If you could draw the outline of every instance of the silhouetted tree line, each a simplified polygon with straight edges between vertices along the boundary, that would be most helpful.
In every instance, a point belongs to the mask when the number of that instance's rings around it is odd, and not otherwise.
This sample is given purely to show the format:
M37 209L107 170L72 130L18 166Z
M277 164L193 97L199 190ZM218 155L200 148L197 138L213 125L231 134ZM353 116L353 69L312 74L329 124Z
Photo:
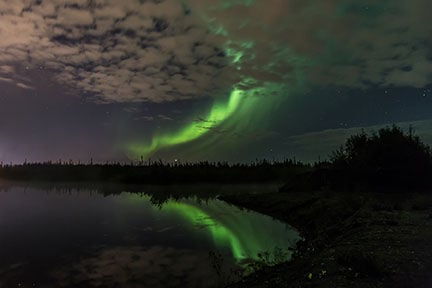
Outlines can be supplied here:
M262 160L247 164L231 164L224 162L170 163L159 161L124 164L117 163L113 164L80 164L70 161L66 163L60 161L56 163L26 163L18 165L0 165L0 177L8 180L25 181L73 182L109 182L118 183L151 184L190 183L210 182L227 183L239 183L281 181L285 180L291 175L300 173L311 167L293 160L275 161Z
M230 164L226 162L166 163L159 161L153 161L125 164L116 163L112 164L86 164L75 163L71 161L54 163L26 163L19 165L0 165L0 177L5 179L21 181L74 182L96 182L142 184L201 183L209 182L220 183L252 183L278 181L288 181L281 191L306 191L327 189L338 190L374 189L379 190L425 189L432 188L432 153L430 147L421 142L418 136L414 135L411 128L407 134L399 127L393 126L381 129L376 133L369 135L363 131L348 138L343 146L332 153L328 161L319 162L312 166L294 160L274 161L262 160L247 164Z
M296 190L316 190L320 189L343 190L370 189L384 191L407 190L419 190L432 188L432 163L431 150L429 146L421 142L419 137L413 134L412 127L407 134L401 128L394 126L381 129L376 133L369 135L363 131L346 139L345 144L331 154L329 161L317 163L313 170L291 179L281 190L285 191Z

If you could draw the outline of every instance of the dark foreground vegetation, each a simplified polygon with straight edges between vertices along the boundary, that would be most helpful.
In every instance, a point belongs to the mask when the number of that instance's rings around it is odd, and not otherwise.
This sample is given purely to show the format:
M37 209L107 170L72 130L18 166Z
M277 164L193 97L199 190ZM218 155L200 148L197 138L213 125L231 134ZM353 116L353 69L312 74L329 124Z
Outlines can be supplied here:
M349 138L341 148L333 153L330 161L318 164L310 171L292 178L278 193L259 195L235 195L222 197L228 202L264 213L287 222L299 229L305 237L305 241L299 244L296 254L291 262L269 268L250 276L231 287L408 287L432 287L432 231L431 150L410 132L406 134L397 127L390 127L370 136L363 133Z
M418 191L432 188L432 155L430 147L422 143L418 136L413 135L411 131L406 135L399 127L393 126L379 130L376 134L368 135L363 132L347 139L345 144L338 150L333 152L329 161L318 163L309 171L300 175L294 175L281 190L290 191L331 190L336 191L371 190L384 192L405 191Z
M340 287L371 288L381 287L396 288L432 288L432 195L423 193L419 194L392 193L390 198L388 193L366 192L332 192L317 191L308 193L302 192L283 192L260 195L224 196L222 199L230 203L266 214L291 224L299 230L306 240L298 244L297 251L290 262L266 268L231 286L231 288L309 287L330 288Z

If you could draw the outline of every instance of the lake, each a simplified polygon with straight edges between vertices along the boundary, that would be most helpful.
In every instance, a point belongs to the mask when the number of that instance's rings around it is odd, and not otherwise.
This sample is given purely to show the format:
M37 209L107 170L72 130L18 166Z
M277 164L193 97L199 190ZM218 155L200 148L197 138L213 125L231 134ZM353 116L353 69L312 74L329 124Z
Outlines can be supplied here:
M292 227L267 216L237 208L213 197L221 193L237 193L250 190L249 186L230 186L216 189L208 185L192 186L143 188L142 193L131 193L121 189L111 189L109 193L102 189L78 188L64 186L55 189L42 187L9 187L0 191L0 287L207 287L221 287L259 268L263 263L271 265L290 258L292 251L300 237ZM256 193L266 192L270 187L254 187Z

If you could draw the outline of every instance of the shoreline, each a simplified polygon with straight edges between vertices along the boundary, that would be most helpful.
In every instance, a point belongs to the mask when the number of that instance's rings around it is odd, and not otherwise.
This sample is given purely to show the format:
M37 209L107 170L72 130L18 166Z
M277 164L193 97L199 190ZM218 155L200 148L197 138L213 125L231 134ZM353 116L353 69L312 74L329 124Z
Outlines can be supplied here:
M219 197L220 199L234 205L268 215L285 222L297 229L306 240L297 244L298 248L291 261L263 269L245 278L241 281L228 286L233 288L248 287L373 287L432 287L432 196L425 193L379 193L363 192L349 193L326 191L317 192L283 192L259 195L236 195Z
M148 190L139 185L128 185L132 193L139 191L150 196L155 203L161 203L172 197L193 197L197 195L204 199L213 197L217 194L222 195L217 198L233 205L267 215L282 221L295 228L305 240L298 243L292 260L272 267L267 267L229 286L233 288L246 287L258 288L271 287L387 287L395 288L402 287L432 287L432 195L428 193L412 193L342 192L326 191L304 192L277 192L278 183L272 183L270 191L266 193L253 194L253 184L236 194L227 193L219 194L222 190L229 192L235 184L226 185L220 184L216 190L199 189L200 193L194 190L187 189L176 191L170 191L172 187L190 188L189 185L162 186L158 185L147 186ZM51 187L60 190L71 183L38 183L37 187L44 189ZM105 183L108 189L97 192L108 195L119 193L119 186L111 187L110 183ZM35 184L27 182L19 182L24 188ZM92 187L96 188L101 183L93 183ZM77 189L83 188L79 182Z

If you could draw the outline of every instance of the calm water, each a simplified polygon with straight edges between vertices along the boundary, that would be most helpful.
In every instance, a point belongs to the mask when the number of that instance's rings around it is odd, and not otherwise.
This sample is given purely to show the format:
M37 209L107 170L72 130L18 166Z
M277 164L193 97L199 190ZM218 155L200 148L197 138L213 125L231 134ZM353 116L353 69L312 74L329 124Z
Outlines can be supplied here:
M31 188L14 187L0 193L0 287L180 287L218 287L236 279L255 261L264 259L267 263L290 257L289 251L300 237L290 226L260 214L239 209L217 199L200 200L196 197L164 201L155 201L154 196L124 192L107 196L86 190L62 192Z

